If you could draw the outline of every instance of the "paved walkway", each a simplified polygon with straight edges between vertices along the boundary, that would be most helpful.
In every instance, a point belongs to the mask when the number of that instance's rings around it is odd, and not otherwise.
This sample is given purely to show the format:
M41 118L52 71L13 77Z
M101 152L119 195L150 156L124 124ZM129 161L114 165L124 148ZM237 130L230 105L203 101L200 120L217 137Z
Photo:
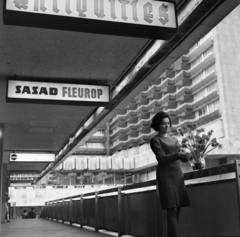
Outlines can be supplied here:
M80 237L78 236L85 237L106 237L110 235L108 235L90 230L74 226L72 226L49 220L41 219L18 219L14 220L11 220L11 222L2 224L2 232L1 237L56 237Z

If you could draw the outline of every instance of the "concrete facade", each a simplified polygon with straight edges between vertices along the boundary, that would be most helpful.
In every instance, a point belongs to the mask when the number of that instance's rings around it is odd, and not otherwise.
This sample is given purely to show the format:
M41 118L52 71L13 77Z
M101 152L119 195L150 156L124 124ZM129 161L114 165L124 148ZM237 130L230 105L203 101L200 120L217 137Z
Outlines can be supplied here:
M239 39L240 35L239 31L240 23L240 9L238 6L234 11L225 18L221 23L217 25L213 31L214 35L214 46L216 58L216 62L218 77L218 85L220 97L221 113L225 135L223 140L223 144L226 149L228 148L228 152L238 154L240 153L240 125L239 121L240 111L240 67L240 52Z

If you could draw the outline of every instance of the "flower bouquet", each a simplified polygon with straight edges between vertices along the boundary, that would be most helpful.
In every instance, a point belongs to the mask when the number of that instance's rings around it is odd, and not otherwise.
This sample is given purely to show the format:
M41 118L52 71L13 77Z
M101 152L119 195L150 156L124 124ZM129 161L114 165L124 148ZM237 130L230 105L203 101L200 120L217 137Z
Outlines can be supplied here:
M195 170L203 169L205 166L205 161L206 155L214 149L223 147L220 143L218 143L216 138L211 138L212 134L213 134L213 130L208 131L210 132L205 133L204 134L205 130L204 128L199 128L198 129L196 125L190 125L192 126L184 127L179 127L178 126L177 131L183 138L179 141L180 145L180 149L184 149L185 151L189 152L191 156L188 160L190 164L193 168Z

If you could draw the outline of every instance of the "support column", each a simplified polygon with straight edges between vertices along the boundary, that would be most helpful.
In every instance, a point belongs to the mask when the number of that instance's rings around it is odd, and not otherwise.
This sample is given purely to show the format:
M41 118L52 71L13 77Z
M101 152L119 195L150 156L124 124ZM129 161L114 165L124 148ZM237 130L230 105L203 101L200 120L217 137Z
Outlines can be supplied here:
M3 204L2 206L3 200L3 131L4 125L2 124L0 124L0 209L1 207L0 212L0 218L2 221L2 212L3 212L2 208ZM1 234L1 221L0 223L0 236Z
M108 121L106 124L105 134L106 140L105 144L106 146L106 155L109 156L110 154L110 126Z
M2 178L1 182L2 196L2 209L1 222L4 223L6 222L6 204L5 206L6 198L6 193L8 193L8 189L9 177L7 168L7 164L3 163L2 166ZM10 207L9 202L7 202L9 207L9 216L10 214Z

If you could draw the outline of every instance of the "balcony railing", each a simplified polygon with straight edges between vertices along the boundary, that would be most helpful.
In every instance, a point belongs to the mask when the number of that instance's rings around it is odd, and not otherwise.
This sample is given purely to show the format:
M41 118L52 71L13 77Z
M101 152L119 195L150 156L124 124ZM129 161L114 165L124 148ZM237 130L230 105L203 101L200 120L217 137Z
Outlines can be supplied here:
M106 155L107 153L107 148L104 147L100 148L93 147L89 147L87 148L79 148L75 150L74 155L89 155L93 154L100 155Z
M202 71L207 68L215 62L215 57L214 53L210 53L206 58L201 61L193 67L187 71L191 74L191 76L192 78L201 71Z
M213 101L217 99L218 97L219 99L219 94L217 89L213 89L215 90L210 91L206 96L202 97L199 99L191 103L191 104L193 108L193 110L196 110L201 107L207 104L208 104Z
M200 126L220 117L221 117L221 114L219 109L217 109L209 113L205 114L202 115L202 116L194 118L195 119L187 119L181 122L176 125L173 124L172 127L172 131L174 131L174 133L177 129L177 127L182 126L197 124L199 126Z
M192 92L195 92L206 86L208 84L210 84L217 80L217 76L215 71L212 72L204 78L196 83L195 83L188 87L190 89L191 89Z
M42 212L41 217L51 220L80 225L80 227L88 226L93 228L97 231L102 230L114 232L120 237L124 235L129 235L141 237L166 237L166 213L162 209L160 203L155 180L140 183L101 190L96 192L92 192L47 202ZM180 236L192 237L203 236L240 236L240 165L239 161L235 161L235 163L187 173L184 174L185 182L189 194L191 206L182 208L179 218L179 226Z
M197 49L193 51L188 54L189 62L192 62L193 61L200 55L213 45L213 41L211 37L209 38L202 44L196 48Z

